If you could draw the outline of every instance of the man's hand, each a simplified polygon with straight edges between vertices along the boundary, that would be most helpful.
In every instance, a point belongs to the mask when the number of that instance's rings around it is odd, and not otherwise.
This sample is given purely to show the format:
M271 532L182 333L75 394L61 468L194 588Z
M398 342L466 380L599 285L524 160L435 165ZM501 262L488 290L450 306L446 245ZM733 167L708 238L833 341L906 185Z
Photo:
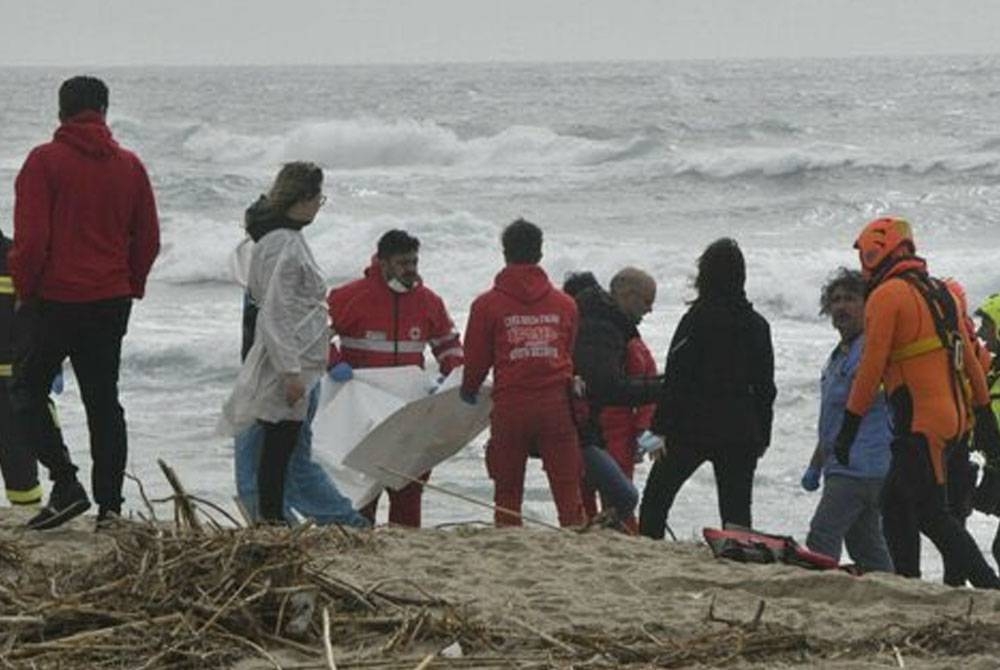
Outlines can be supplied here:
M834 453L838 463L844 466L848 466L850 461L850 449L856 437L861 421L862 417L847 410L845 410L842 424L834 443Z
M289 406L293 406L302 399L305 394L306 389L299 375L297 374L285 375L284 382L285 401Z

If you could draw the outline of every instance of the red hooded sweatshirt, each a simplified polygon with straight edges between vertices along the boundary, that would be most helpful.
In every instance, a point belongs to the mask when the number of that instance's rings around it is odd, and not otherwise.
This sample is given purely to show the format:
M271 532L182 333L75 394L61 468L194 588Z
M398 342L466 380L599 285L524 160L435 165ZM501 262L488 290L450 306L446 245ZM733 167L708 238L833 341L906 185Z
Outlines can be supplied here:
M477 392L491 366L494 371L493 400L498 402L508 395L552 389L566 389L572 377L573 368L572 355L578 324L577 307L573 299L553 286L542 268L533 264L510 264L496 276L493 289L477 297L472 305L465 334L465 364L462 387L468 393Z
M75 115L58 127L52 142L35 147L29 154L15 182L14 243L8 259L19 299L39 298L64 302L87 302L120 297L142 298L148 273L159 250L159 227L154 198L147 173L138 157L116 144L100 113L89 111Z
M460 338L441 298L431 290L419 283L403 294L392 290L384 279L376 257L362 278L332 290L327 297L332 327L339 337L340 349L331 344L330 365L344 360L355 368L389 367L412 365L424 366L424 350L429 344L438 362L442 373L446 374L463 363L463 352Z

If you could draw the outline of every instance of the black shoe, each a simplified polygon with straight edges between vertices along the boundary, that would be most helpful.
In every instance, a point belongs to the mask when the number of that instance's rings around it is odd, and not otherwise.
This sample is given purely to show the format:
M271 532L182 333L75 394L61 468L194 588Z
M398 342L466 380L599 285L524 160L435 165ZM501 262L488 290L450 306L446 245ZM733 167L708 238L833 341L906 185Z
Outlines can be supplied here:
M118 511L107 509L100 509L97 516L95 527L95 532L100 532L110 530L124 522Z
M50 495L48 505L42 508L40 512L29 520L26 525L29 529L38 530L51 529L57 527L88 510L91 504L83 487L77 480L73 479L66 483L57 482L54 486Z

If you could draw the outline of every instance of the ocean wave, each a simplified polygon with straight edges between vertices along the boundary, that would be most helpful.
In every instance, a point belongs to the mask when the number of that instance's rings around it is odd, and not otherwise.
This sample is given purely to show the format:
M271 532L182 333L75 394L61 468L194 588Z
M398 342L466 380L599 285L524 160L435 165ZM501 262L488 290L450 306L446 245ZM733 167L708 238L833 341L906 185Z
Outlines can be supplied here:
M660 146L658 140L642 133L625 138L595 139L560 133L548 128L531 126L512 126L492 135L464 139L451 129L433 122L410 119L387 121L372 119L348 119L302 124L281 135L258 136L235 133L226 129L200 124L186 129L175 138L185 153L196 160L213 163L269 163L307 156L329 168L346 170L382 167L471 165L590 165L634 159L653 151Z
M714 150L680 151L674 153L667 162L667 170L673 176L688 177L712 180L729 180L753 178L785 179L817 174L852 172L917 175L922 176L936 173L975 174L994 176L1000 174L1000 153L990 153L986 150L968 151L922 156L871 155L851 146L825 146L807 145L788 147L760 147L750 146L718 148Z

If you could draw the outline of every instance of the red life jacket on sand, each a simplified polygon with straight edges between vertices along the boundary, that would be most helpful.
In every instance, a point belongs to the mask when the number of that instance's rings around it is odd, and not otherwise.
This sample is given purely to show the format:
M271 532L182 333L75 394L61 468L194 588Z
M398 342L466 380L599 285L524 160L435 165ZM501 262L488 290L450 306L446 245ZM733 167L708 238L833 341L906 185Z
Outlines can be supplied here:
M332 290L327 297L332 327L339 338L339 349L331 343L329 365L344 361L356 368L392 367L414 365L424 368L424 350L429 345L439 364L442 374L446 374L463 363L463 351L460 338L441 298L420 283L404 293L393 291L385 280L375 257L364 277Z
M703 536L716 558L725 558L747 563L774 563L778 562L814 570L830 570L840 568L839 563L832 558L801 546L792 538L787 536L780 536L745 530L704 528Z

